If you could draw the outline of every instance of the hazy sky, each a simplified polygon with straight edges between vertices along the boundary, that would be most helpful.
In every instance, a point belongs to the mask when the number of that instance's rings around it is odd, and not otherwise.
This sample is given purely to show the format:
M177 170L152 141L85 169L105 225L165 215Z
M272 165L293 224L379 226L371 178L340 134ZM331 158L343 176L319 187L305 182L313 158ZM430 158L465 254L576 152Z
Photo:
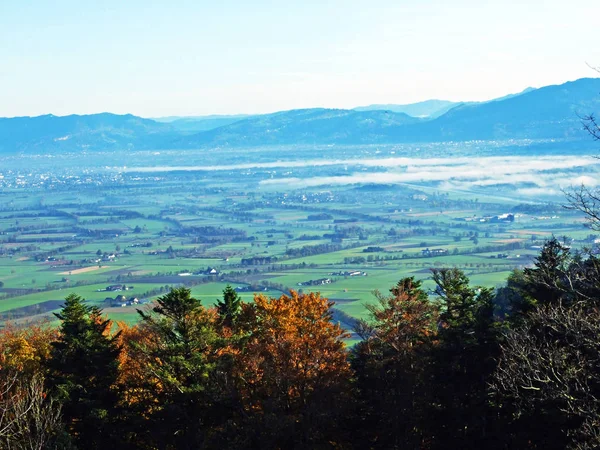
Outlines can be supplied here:
M373 103L408 103L433 98L456 100L483 100L534 87L599 75L586 66L586 62L600 67L600 1L594 0L318 0L276 1L258 0L164 1L142 0L0 0L0 116L110 112L152 116L254 113L315 106L346 108Z

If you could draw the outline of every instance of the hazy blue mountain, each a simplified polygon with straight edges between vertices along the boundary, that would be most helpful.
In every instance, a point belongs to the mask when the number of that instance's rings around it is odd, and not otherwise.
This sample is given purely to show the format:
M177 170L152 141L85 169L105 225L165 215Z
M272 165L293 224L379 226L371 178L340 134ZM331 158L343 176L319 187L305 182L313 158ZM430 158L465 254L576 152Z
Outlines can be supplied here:
M180 139L175 143L175 147L187 148L205 145L260 145L281 144L360 143L378 142L385 138L389 130L399 126L417 123L421 120L402 113L394 113L387 111L361 111L316 108L310 109L294 110L252 117L229 125Z
M520 95L528 93L535 90L537 88L529 87L518 93L510 94L501 97L490 100L486 102L481 102L484 103L506 100ZM472 102L466 102L469 103L474 103Z
M0 152L44 152L94 150L106 150L152 148L166 146L174 137L174 129L169 125L130 115L118 115L107 113L100 114L59 116L47 115L32 117L0 118Z
M549 86L529 91L523 94L511 96L505 99L478 104L463 104L452 109L442 116L421 126L414 127L410 130L398 130L394 136L390 136L391 140L398 141L414 140L430 141L488 139L588 139L587 135L582 132L581 117L588 114L600 112L600 78L587 78L559 85Z
M437 100L433 99L415 103L402 105L396 104L376 104L353 108L356 111L367 111L380 110L403 113L415 117L438 117L461 103L444 100Z
M197 116L176 116L153 118L152 120L163 123L168 123L177 130L187 134L191 134L209 130L228 125L253 116L240 114L241 115L219 115Z
M482 103L460 104L436 119L417 119L402 113L382 111L327 110L321 109L295 110L247 119L203 133L190 136L176 142L183 148L224 145L232 146L286 144L301 143L336 144L431 142L450 140L459 141L478 139L588 139L582 131L580 116L600 111L600 78L587 78L555 86L540 88L499 100Z
M583 132L580 117L592 113L600 114L600 78L587 78L555 86L549 86L483 103L465 103L457 105L439 117L422 119L403 113L382 110L364 111L319 108L287 111L271 114L245 117L179 118L165 119L161 122L129 115L117 115L107 113L81 116L75 115L60 117L49 115L34 117L0 118L0 153L30 152L43 153L92 150L155 149L178 149L223 146L249 146L307 144L343 144L392 143L519 139L564 139L588 141L588 136ZM220 119L225 124L205 131L195 132L200 127L216 126ZM203 125L193 122L200 119L207 122Z
M455 107L466 104L478 104L504 100L524 94L536 89L530 87L518 93L511 94L498 98L483 102L455 102L444 100L433 99L415 103L402 105L396 104L376 104L354 108L355 111L362 111L385 110L393 112L401 112L414 117L427 118L435 118L439 117Z

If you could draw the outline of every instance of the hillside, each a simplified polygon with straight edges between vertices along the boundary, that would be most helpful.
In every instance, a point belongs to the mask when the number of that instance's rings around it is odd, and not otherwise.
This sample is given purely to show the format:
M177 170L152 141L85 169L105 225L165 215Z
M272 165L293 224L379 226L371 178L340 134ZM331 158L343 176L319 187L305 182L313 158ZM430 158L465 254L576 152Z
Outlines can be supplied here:
M192 134L206 131L231 124L251 117L250 115L210 115L208 116L173 117L152 118L154 119L151 119L161 123L168 123L175 129L183 133Z
M436 118L441 116L455 107L466 104L471 105L481 104L491 102L500 101L515 97L536 90L530 87L520 92L514 94L510 94L487 101L479 102L455 102L444 100L439 100L435 99L409 104L376 104L353 108L356 111L368 111L381 110L404 113L414 117L427 118Z
M131 115L118 115L107 113L100 114L59 116L49 115L33 117L0 118L0 152L6 153L17 152L63 152L87 150L108 150L154 148L166 146L173 139L174 128L169 125Z
M178 141L175 146L185 148L207 145L264 145L297 144L340 143L348 144L378 142L385 138L390 129L401 126L419 123L421 120L404 114L384 111L370 111L360 112L349 110L319 108L287 111L261 116L257 116L206 132L187 137Z
M314 109L290 111L252 118L189 137L179 142L185 148L194 147L224 145L236 146L240 145L309 144L342 144L436 142L449 140L460 141L479 139L588 139L581 129L581 116L600 111L600 78L587 78L555 86L549 86L490 102L458 105L438 118L431 120L413 118L405 114L386 111L359 111Z
M376 104L354 108L355 111L369 111L380 110L403 113L413 117L429 117L433 118L438 117L445 113L454 107L460 104L460 102L454 102L443 100L437 100L433 99L415 103L402 105L394 104Z
M409 130L399 130L395 136L391 136L391 140L427 140L442 141L446 140L501 139L587 139L586 134L582 132L581 116L600 111L600 78L587 78L559 85L545 87L502 100L473 105L465 104L454 108L442 116L426 124L422 127Z
M0 119L0 153L31 152L66 152L86 150L161 149L179 149L221 146L240 146L337 144L352 145L376 143L391 143L523 139L552 139L587 140L587 135L582 131L581 116L600 112L600 78L586 78L560 85L544 87L484 103L465 103L455 106L438 118L416 118L404 113L385 110L370 110L366 111L318 108L286 111L263 115L240 117L179 118L152 120L129 115L117 115L106 113L82 116L75 115L60 117L51 115Z

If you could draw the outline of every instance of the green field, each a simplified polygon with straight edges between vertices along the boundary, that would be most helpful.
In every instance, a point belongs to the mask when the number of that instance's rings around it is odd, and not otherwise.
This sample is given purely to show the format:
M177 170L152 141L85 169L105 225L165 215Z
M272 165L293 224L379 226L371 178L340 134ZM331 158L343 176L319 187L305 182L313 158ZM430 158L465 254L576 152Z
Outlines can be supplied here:
M228 283L238 288L244 300L251 301L254 292L274 296L290 290L319 291L336 302L336 308L352 317L365 317L364 303L372 300L375 289L385 292L403 277L412 276L425 281L425 288L431 288L430 268L460 267L476 285L495 287L503 284L511 270L531 265L545 239L554 235L576 248L593 246L596 236L583 226L582 216L561 207L561 197L551 201L524 200L513 187L466 190L443 190L430 183L383 185L354 185L278 188L261 184L272 173L264 170L236 170L211 172L115 173L103 169L104 159L90 162L89 184L80 184L75 188L60 184L48 189L37 187L14 187L0 190L0 320L24 320L50 316L67 294L73 292L102 307L116 320L136 321L136 305L116 306L106 300L122 293L106 291L107 286L124 284L135 287L126 293L148 303L174 286L186 285L209 306L214 303ZM295 168L295 174L325 175L334 168ZM30 170L33 174L64 170L41 162ZM194 157L217 161L220 156L202 154Z

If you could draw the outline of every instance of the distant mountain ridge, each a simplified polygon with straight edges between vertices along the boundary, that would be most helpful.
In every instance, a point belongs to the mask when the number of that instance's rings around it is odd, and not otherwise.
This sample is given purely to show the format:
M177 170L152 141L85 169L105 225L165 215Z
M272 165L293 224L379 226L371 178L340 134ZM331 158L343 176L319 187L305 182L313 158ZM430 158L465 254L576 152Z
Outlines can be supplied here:
M455 102L444 100L433 99L415 103L402 105L396 104L376 104L353 108L354 111L369 111L380 110L403 113L411 116L420 118L427 117L438 117L457 105L461 104L461 102Z
M580 116L600 111L600 78L587 78L554 86L549 86L499 100L482 103L460 104L436 119L418 119L405 114L388 111L322 110L296 110L251 118L226 126L187 137L180 142L182 149L207 146L247 146L285 144L337 144L398 143L480 140L531 139L587 139L587 135L582 131ZM307 120L313 116L320 120Z
M310 109L294 110L259 116L255 116L229 125L187 137L178 141L178 146L182 148L188 148L200 145L233 145L237 144L246 145L272 145L302 143L366 143L379 140L385 135L388 129L399 126L417 123L421 120L402 113L393 113L386 111L372 111L358 112L350 110L316 108Z
M77 115L61 116L47 115L32 117L0 118L0 152L4 153L17 152L42 152L88 150L114 150L132 148L143 148L166 145L173 139L174 130L172 126L128 114L124 115L117 115L109 113L101 113L89 115Z
M182 132L191 134L209 130L228 125L247 118L254 117L253 115L239 114L241 115L220 115L177 117L169 117L153 118L152 120L163 123L168 123L174 128Z
M437 118L444 114L456 106L467 104L480 104L497 101L501 101L533 91L535 88L529 87L518 93L506 95L502 97L480 102L455 102L451 101L434 99L410 104L376 104L353 108L356 111L362 111L385 110L393 112L399 112L407 114L414 117L425 118Z
M146 119L130 115L118 115L107 113L84 115L0 118L0 153L47 153L109 150L176 149L303 144L309 145L399 143L484 140L529 139L554 139L587 140L588 136L582 131L581 116L600 112L600 78L586 78L566 83L522 92L484 103L464 103L455 105L439 117L417 118L405 113L386 110L351 110L318 108L286 111L249 117L224 116L197 118L168 118L161 121ZM210 120L224 120L219 125ZM199 131L197 127L211 127Z

